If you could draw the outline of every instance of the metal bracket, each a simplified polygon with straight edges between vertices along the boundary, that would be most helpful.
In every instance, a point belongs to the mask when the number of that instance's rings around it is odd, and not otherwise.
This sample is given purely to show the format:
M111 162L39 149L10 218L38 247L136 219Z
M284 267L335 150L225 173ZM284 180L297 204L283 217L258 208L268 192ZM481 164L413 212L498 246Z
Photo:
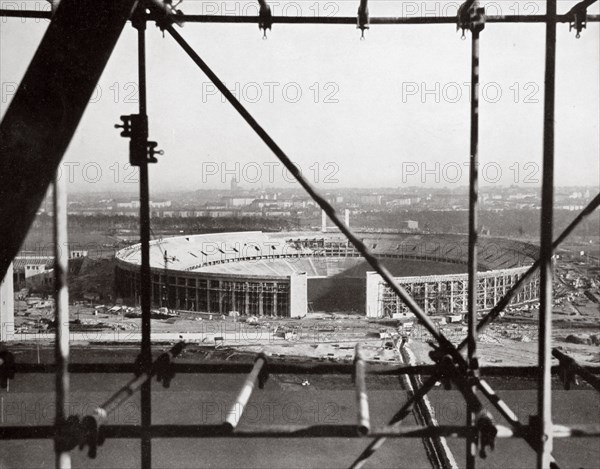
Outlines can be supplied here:
M587 27L587 8L597 0L584 0L574 6L566 15L569 20L569 31L576 29L576 38L580 39L581 31Z
M558 374L559 378L562 383L565 390L570 390L572 384L579 385L578 377L576 372L577 364L573 358L563 354L561 354L559 360L559 367Z
M157 142L152 141L148 141L148 119L146 115L136 114L119 116L123 124L115 124L115 128L119 128L123 129L120 134L123 137L130 138L130 164L133 166L140 166L144 164L153 163L157 162L155 155L162 155L165 153L161 150L156 150Z
M93 459L96 458L97 452L97 448L103 444L105 440L105 436L101 426L98 423L96 419L92 416L87 416L82 419L79 429L81 436L79 447L81 451L86 445L88 448L88 457Z
M15 362L14 355L10 352L6 350L2 350L0 353L0 388L7 389L10 379L14 379L15 373Z
M92 416L86 416L81 419L76 415L71 415L65 420L56 424L55 446L62 451L70 451L77 447L81 450L88 446L88 457L94 459L97 455L97 448L103 444L105 440L105 436L96 418Z
M267 38L266 31L272 29L272 15L270 7L266 2L266 0L259 0L259 14L258 25L259 29L263 31L263 40Z
M80 443L80 418L76 415L72 415L66 419L55 423L55 431L54 440L55 448L61 452L71 451L73 449Z
M148 0L147 2L151 15L151 19L155 21L157 27L164 33L165 30L173 24L176 24L182 28L184 21L184 13L176 8L183 1L180 1L173 5L173 0Z
M361 0L358 10L357 17L357 29L361 29L361 40L364 40L364 33L366 29L370 29L369 22L368 0Z
M169 388L171 382L175 375L175 371L173 363L173 358L180 354L185 346L185 342L180 342L175 345L171 351L162 353L156 360L153 365L153 371L156 375L157 381L162 383L164 388Z
M477 435L476 439L479 450L479 456L483 459L487 458L486 449L488 446L492 452L495 448L495 441L498 431L495 425L492 417L490 413L484 410L479 412L476 418L475 426L477 430Z
M465 39L465 32L468 28L472 33L477 32L481 32L485 26L485 7L479 7L479 0L468 0L459 7L457 17L457 30L462 30L462 39Z

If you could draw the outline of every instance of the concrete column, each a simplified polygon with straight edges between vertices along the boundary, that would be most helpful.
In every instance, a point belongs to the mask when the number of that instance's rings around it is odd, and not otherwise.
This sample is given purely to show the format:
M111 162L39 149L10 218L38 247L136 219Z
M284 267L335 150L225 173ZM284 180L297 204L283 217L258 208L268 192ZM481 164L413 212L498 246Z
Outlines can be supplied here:
M222 282L220 279L218 282L219 287L218 288L218 296L219 310L219 314L223 314L223 299Z
M481 280L483 281L483 309L485 309L487 302L488 285L488 281L488 278L478 279L477 283L478 291ZM478 293L478 299L477 303L479 303L479 290ZM479 311L477 307L475 313Z
M244 299L245 297L244 304L244 312L245 316L250 314L250 305L249 284L247 281L245 284L245 288Z
M365 313L367 317L377 318L382 316L382 303L379 298L379 292L381 277L375 272L366 272L366 295Z
M424 305L424 313L427 314L428 314L429 310L429 299L428 292L429 294L428 288L428 284L426 281L424 284L424 300L425 298Z
M14 339L14 303L13 280L13 265L11 262L4 278L0 283L0 341L5 341Z
M198 287L199 282L198 279L195 279L194 287L195 293L195 306L194 311L198 312L200 310L199 305L199 285Z
M323 233L327 232L327 216L324 210L322 210L322 231Z
M286 313L291 317L306 317L308 304L307 291L307 273L299 273L290 276L290 282L288 307L289 311Z
M350 227L350 211L349 209L345 209L345 225L348 227Z
M494 277L494 296L493 294L494 301L494 305L497 304L498 300L498 286L497 277Z
M273 313L271 314L277 315L277 306L278 308L277 299L278 294L276 290L273 294Z
M264 315L263 306L263 293L261 290L258 294L259 306L259 316L263 316Z
M454 287L454 281L450 281L450 314L453 314L454 312L455 302L456 300L454 294L455 296Z

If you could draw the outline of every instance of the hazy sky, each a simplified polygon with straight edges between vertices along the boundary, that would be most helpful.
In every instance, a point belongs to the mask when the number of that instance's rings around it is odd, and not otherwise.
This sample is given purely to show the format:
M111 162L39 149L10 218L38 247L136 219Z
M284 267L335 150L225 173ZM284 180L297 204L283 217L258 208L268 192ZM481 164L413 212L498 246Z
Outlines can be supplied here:
M463 42L454 25L372 26L363 42L354 26L275 25L264 41L256 25L187 24L180 32L311 180L326 189L354 186L464 185L468 183L470 35ZM150 171L152 191L226 187L235 175L243 187L292 185L275 158L174 41L150 24L147 35L150 135L166 153ZM482 184L539 184L541 176L544 55L544 24L512 25L488 24L481 36L481 84L480 158L482 166ZM63 175L72 179L72 190L135 190L136 175L128 166L127 143L113 127L120 115L137 112L136 30L127 25L64 159ZM590 23L578 40L565 24L558 25L556 144L556 182L560 185L599 185L600 39L598 23ZM0 19L0 50L1 112L2 116L49 22L43 20ZM311 1L271 2L274 15L355 16L359 1ZM457 2L370 1L370 16L455 15ZM256 14L255 2L185 1L180 7L185 13ZM488 14L543 14L544 3L511 0L486 2ZM1 8L46 8L44 1L0 1ZM577 1L558 1L559 14L568 11ZM589 12L598 14L597 3Z

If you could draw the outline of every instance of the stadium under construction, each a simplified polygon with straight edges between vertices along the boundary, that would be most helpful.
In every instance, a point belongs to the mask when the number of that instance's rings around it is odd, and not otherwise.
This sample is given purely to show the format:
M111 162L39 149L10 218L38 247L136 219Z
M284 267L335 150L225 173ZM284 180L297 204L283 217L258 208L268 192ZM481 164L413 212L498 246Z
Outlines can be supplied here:
M300 232L273 233L253 232L238 232L174 237L152 241L150 248L150 260L152 271L152 302L154 307L167 307L178 310L225 314L235 311L242 315L304 317L310 310L356 312L371 317L389 317L409 311L404 304L369 267L354 247L340 233ZM466 270L468 239L462 235L398 233L358 233L361 239L384 264L428 315L461 315L467 312L468 276ZM479 246L478 312L489 311L533 263L538 248L530 243L499 238L483 238ZM139 273L141 258L140 245L134 245L117 253L116 284L117 294L130 304L139 304L141 285ZM511 303L516 305L539 300L539 280L537 275L532 277Z

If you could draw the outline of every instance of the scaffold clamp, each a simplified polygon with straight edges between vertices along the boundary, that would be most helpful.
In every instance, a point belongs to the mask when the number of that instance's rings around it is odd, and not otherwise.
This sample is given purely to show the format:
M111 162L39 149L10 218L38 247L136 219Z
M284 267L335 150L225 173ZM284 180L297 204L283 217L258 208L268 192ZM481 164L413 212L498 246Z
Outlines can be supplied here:
M490 413L482 409L477 416L475 425L477 430L477 442L479 450L479 456L484 459L487 457L486 450L489 447L492 452L495 448L495 441L498 431L495 425L492 417Z
M477 0L468 0L459 7L457 17L457 30L462 30L462 34L461 38L465 40L465 31L469 30L473 33L477 32L478 33L484 29L485 25L485 7L479 7L479 4Z
M575 29L576 33L576 37L578 40L581 36L581 31L587 27L587 7L589 3L584 0L573 7L567 14L569 21L569 31Z
M6 350L2 350L0 353L0 388L7 389L10 379L14 379L15 373L15 362L14 355L10 352Z
M442 347L431 341L427 343L434 349L429 352L430 359L435 363L436 363L439 371L440 382L446 391L452 389L452 380L456 375L456 366L452 356L446 353Z
M62 452L66 451L70 451L76 447L77 447L81 440L80 425L80 418L76 415L70 415L67 419L57 422L55 428L55 434L54 441L56 449Z
M148 0L148 5L152 14L152 18L155 22L157 27L162 31L164 37L164 31L173 24L176 24L182 28L184 21L184 15L182 11L177 9L177 6L183 2L181 0L174 5L172 0Z
M170 351L162 353L156 360L152 366L152 373L156 375L157 382L162 383L164 388L169 388L171 382L175 375L175 369L173 363L173 359L181 353L185 347L185 342L181 341L173 346ZM138 358L140 365L138 365L138 372L141 368L141 354Z
M357 17L357 29L361 29L361 40L365 40L364 34L365 30L370 28L369 23L369 14L367 0L361 0L358 10Z
M80 426L81 439L79 445L79 449L82 450L86 445L88 448L88 457L95 459L97 454L97 448L103 444L105 440L105 435L94 416L87 416L82 419Z
M122 129L120 135L126 138L130 138L130 164L133 166L140 166L144 164L154 163L158 162L155 155L161 155L165 153L161 150L156 150L157 143L153 141L148 141L148 119L147 115L141 114L133 114L120 116L122 124L115 124L115 128Z
M266 31L272 29L272 15L270 7L265 0L259 0L259 16L258 25L259 29L263 31L263 40L267 39Z
M558 374L559 378L562 383L565 390L570 390L572 384L579 385L579 382L576 370L577 365L574 359L561 353L559 360L559 365Z

